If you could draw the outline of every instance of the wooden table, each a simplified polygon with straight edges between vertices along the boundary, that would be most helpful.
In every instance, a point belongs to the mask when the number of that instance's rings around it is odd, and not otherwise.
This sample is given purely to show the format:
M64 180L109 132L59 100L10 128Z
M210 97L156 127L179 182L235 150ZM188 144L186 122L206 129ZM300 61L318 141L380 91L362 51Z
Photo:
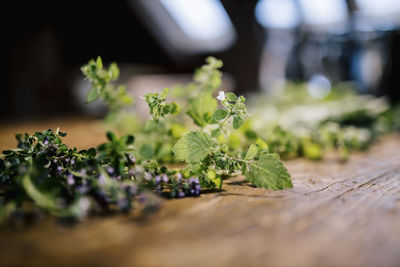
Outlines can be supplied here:
M102 217L91 218L72 227L61 226L48 218L22 230L0 230L0 266L201 266L400 266L400 136L392 135L383 138L367 152L353 154L347 164L341 164L332 156L321 162L313 162L301 159L292 160L285 163L292 176L294 188L280 191L270 191L249 186L242 177L233 177L225 182L222 192L206 193L197 198L163 200L161 209L143 220L134 219L130 216ZM98 123L82 120L74 120L60 123L69 134L68 144L84 145L103 141L103 133ZM0 129L0 149L10 147L4 136L21 129L48 126L54 127L52 122L47 125L13 125Z

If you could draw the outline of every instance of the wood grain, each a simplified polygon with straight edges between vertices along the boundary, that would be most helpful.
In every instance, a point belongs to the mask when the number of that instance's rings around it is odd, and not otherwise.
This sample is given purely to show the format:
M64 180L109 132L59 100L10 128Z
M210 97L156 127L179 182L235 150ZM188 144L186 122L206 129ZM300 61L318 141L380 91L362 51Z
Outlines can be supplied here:
M249 186L241 175L226 180L222 192L204 193L201 197L178 200L163 200L161 209L145 219L140 220L127 216L91 218L72 227L62 226L49 219L42 221L22 230L0 230L0 266L197 266L400 266L400 136L392 135L382 139L367 152L353 154L347 164L340 164L333 155L322 162L311 162L300 158L285 163L293 177L294 189L271 191ZM86 125L81 125L78 132L83 133ZM76 143L86 139L82 133ZM69 135L75 135L73 128Z

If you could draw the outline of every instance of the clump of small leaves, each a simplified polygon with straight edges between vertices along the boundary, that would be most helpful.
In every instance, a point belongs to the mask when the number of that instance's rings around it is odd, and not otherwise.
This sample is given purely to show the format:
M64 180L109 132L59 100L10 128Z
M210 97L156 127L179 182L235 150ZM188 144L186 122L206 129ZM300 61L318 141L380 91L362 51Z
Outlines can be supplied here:
M250 111L253 115L251 121L247 121L240 131L241 136L244 137L245 143L262 142L268 147L269 151L277 153L283 158L288 159L298 157L303 157L313 160L319 160L323 158L326 151L336 151L341 162L347 161L352 151L365 150L381 135L395 130L398 120L398 116L394 116L398 107L391 107L385 99L366 95L358 95L350 88L338 85L334 86L329 94L324 99L315 99L309 93L305 84L289 84L282 92L275 94L259 95L251 100Z
M290 176L277 155L269 153L264 143L256 143L243 150L235 133L244 123L247 113L244 97L221 91L217 97L212 96L221 84L221 72L222 62L211 57L206 60L207 64L195 71L194 81L185 88L190 88L188 97L181 97L180 100L187 100L181 106L174 102L167 102L169 90L165 89L160 93L151 93L144 96L144 101L148 104L151 119L147 121L141 134L149 136L151 140L157 140L153 146L146 143L138 144L139 150L134 145L135 139L133 135L118 136L112 132L107 133L108 142L97 147L79 151L75 148L68 148L61 140L66 134L59 131L49 130L28 135L16 135L18 144L16 149L3 151L0 157L0 220L44 212L57 217L78 219L92 213L117 212L126 212L132 208L136 200L152 205L151 198L145 196L152 191L164 196L179 197L198 196L203 188L221 188L224 175L243 173L253 185L273 190L292 187ZM82 73L93 83L86 99L87 104L100 98L109 108L111 113L117 113L132 103L123 86L115 87L113 84L119 76L119 68L114 62L105 70L100 57L82 67ZM183 168L173 169L165 167L161 155L170 155L170 162L187 162ZM190 127L183 123L178 115L182 109L193 121L194 125ZM199 127L199 129L187 132L187 128Z
M91 103L99 99L105 104L108 109L108 112L105 120L112 130L118 130L130 128L137 128L137 121L136 114L131 110L126 110L133 104L133 99L130 95L126 93L126 87L123 85L116 86L114 83L118 80L120 72L118 65L113 61L106 69L103 65L102 58L98 56L96 60L92 59L85 65L80 68L82 72L91 83L91 88L86 97L86 103ZM123 124L128 123L132 124L129 127Z
M242 96L238 97L233 93L228 93L225 98L224 92L220 92L218 98L221 102L223 109L217 109L211 117L210 124L217 124L216 128L210 131L203 130L190 132L177 141L172 149L177 159L189 163L185 170L192 176L194 175L199 177L202 185L206 187L222 187L222 176L242 173L245 175L249 182L256 186L274 190L288 188L292 187L290 176L280 160L277 154L272 154L262 148L257 144L253 144L248 148L247 152L242 152L229 146L226 141L231 137L228 121L232 123L233 129L238 129L242 124L247 113L247 109L245 105L245 98Z
M134 200L144 201L145 207L154 207L158 205L153 199L145 196L154 189L160 194L167 192L174 196L199 195L200 189L197 180L182 181L182 176L174 171L168 171L165 167L153 166L149 163L138 167L134 153L134 137L130 135L118 137L112 132L107 133L108 142L101 145L97 148L91 148L87 150L80 150L68 148L61 140L66 134L59 131L48 130L41 132L37 132L32 135L15 135L18 142L17 148L3 151L0 157L0 223L8 218L20 219L44 212L60 218L80 219L85 217L89 214L109 212L128 212L133 206Z
M222 67L222 62L211 57L206 60L207 64L195 72L194 83L188 85L191 90L196 87L198 91L191 91L193 96L188 98L188 104L182 106L187 109L185 113L192 119L195 125L199 126L201 130L188 132L175 143L172 149L176 161L184 161L188 165L181 171L185 179L196 177L202 187L208 188L213 187L222 188L222 176L243 173L249 181L256 186L274 190L292 187L290 176L277 155L268 153L266 149L256 144L251 145L246 152L241 151L240 147L233 145L228 145L235 135L230 133L241 127L247 114L246 99L242 96L237 96L233 93L220 91L217 97L212 96L221 84L221 73L218 69ZM160 123L161 119L179 109L174 102L170 103L166 102L169 91L165 90L160 94L147 94L144 99L149 106L150 112L153 116L152 122ZM218 108L218 99L222 108Z

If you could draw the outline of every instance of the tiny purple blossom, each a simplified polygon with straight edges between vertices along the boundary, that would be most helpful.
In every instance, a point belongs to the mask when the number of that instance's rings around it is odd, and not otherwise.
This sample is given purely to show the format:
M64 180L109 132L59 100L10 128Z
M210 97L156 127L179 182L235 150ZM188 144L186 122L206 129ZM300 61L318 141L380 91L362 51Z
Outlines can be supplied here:
M67 179L68 186L69 185L71 186L75 184L75 179L74 179L72 174L68 174Z
M166 174L162 174L161 178L164 183L167 183L168 181L169 180L167 175Z
M134 196L137 192L137 186L133 184L129 184L131 185L125 185L125 189L128 195L130 196Z
M144 179L148 181L151 179L152 179L152 175L148 172L145 172L144 175Z
M104 174L100 174L99 178L98 176L98 181L99 185L103 185L106 184L106 178Z
M110 175L112 175L114 172L115 171L113 167L108 167L106 170L106 172Z
M132 154L131 156L130 154L129 159L133 165L134 164L136 163L136 160L134 156Z

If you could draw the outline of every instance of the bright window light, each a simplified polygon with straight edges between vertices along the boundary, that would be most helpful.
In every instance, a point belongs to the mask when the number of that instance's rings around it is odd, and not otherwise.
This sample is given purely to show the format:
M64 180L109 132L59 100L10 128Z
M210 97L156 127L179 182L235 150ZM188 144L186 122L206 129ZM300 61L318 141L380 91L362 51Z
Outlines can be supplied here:
M331 90L331 84L330 82L325 76L317 74L312 76L307 85L307 87L309 94L313 97L317 99L322 99L329 95L329 94Z
M184 33L193 39L198 40L211 40L219 38L227 34L227 32L232 31L233 27L228 15L219 0L159 0L168 11Z
M386 15L399 14L400 12L400 0L356 0L356 2L359 8L363 11L365 11L370 14L379 16L382 15Z
M288 28L292 28L296 27L299 23L299 15L294 0L262 0L257 3L255 10L255 15L258 22L263 26L267 28L279 28L283 29Z
M334 24L342 22L346 20L347 16L347 8L346 4L344 0L299 0L303 10L305 22L309 24L318 25ZM375 1L381 1L377 0Z

